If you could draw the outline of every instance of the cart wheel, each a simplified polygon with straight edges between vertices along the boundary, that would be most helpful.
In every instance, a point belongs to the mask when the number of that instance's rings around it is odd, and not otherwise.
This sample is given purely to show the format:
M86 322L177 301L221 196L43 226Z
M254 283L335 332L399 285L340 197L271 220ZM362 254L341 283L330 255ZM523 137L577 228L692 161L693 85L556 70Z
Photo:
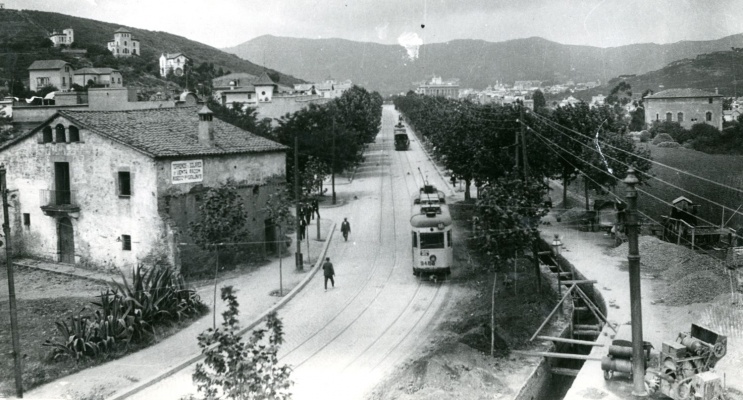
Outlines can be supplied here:
M613 374L612 371L609 371L605 370L603 375L605 380L609 380L611 379Z

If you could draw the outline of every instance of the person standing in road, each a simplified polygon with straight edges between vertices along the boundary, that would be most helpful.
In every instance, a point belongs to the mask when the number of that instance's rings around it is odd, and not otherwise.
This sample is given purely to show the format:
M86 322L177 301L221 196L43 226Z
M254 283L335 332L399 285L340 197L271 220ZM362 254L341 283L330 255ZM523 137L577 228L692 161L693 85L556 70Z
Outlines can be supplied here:
M347 220L347 218L344 218L344 220L341 225L341 231L343 235L345 241L347 241L350 230L351 232L350 224Z
M328 280L330 280L332 285L332 288L334 288L334 269L329 257L326 257L326 261L323 263L324 277L324 287L326 292L327 290L327 284Z

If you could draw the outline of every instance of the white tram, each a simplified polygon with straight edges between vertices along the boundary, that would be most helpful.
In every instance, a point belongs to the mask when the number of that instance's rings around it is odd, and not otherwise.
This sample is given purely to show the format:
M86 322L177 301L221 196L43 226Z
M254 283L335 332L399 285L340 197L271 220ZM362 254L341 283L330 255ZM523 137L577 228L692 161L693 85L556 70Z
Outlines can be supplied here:
M412 252L413 272L414 276L430 276L435 278L442 275L450 275L453 258L452 221L444 194L431 185L425 185L413 201L412 216L410 220L412 235Z

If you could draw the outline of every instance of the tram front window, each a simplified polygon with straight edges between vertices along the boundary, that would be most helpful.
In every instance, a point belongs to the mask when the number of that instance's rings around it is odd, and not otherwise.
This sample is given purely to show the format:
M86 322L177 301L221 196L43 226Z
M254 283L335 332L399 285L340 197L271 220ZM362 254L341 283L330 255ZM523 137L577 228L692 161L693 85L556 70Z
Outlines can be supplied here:
M444 248L444 232L436 232L434 233L420 233L420 249L431 249Z

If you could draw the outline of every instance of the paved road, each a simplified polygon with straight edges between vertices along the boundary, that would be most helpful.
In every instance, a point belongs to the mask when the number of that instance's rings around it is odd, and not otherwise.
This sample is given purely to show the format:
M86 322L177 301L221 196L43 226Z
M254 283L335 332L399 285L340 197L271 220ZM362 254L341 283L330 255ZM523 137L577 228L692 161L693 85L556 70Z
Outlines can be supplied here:
M280 353L281 362L293 365L294 399L360 399L387 373L430 341L432 328L453 294L451 285L419 280L412 275L409 225L411 198L423 182L418 166L430 182L443 189L447 186L421 149L415 137L411 135L411 150L404 152L394 151L392 129L397 120L397 114L391 106L385 106L381 130L374 144L370 145L352 183L337 185L337 195L348 202L343 207L323 209L324 216L340 222L346 216L351 222L352 231L347 243L337 231L327 252L336 269L336 287L325 292L322 286L322 274L317 274L313 282L278 313L283 320L286 341ZM187 369L136 395L134 399L176 398L196 391L190 379L193 368Z

